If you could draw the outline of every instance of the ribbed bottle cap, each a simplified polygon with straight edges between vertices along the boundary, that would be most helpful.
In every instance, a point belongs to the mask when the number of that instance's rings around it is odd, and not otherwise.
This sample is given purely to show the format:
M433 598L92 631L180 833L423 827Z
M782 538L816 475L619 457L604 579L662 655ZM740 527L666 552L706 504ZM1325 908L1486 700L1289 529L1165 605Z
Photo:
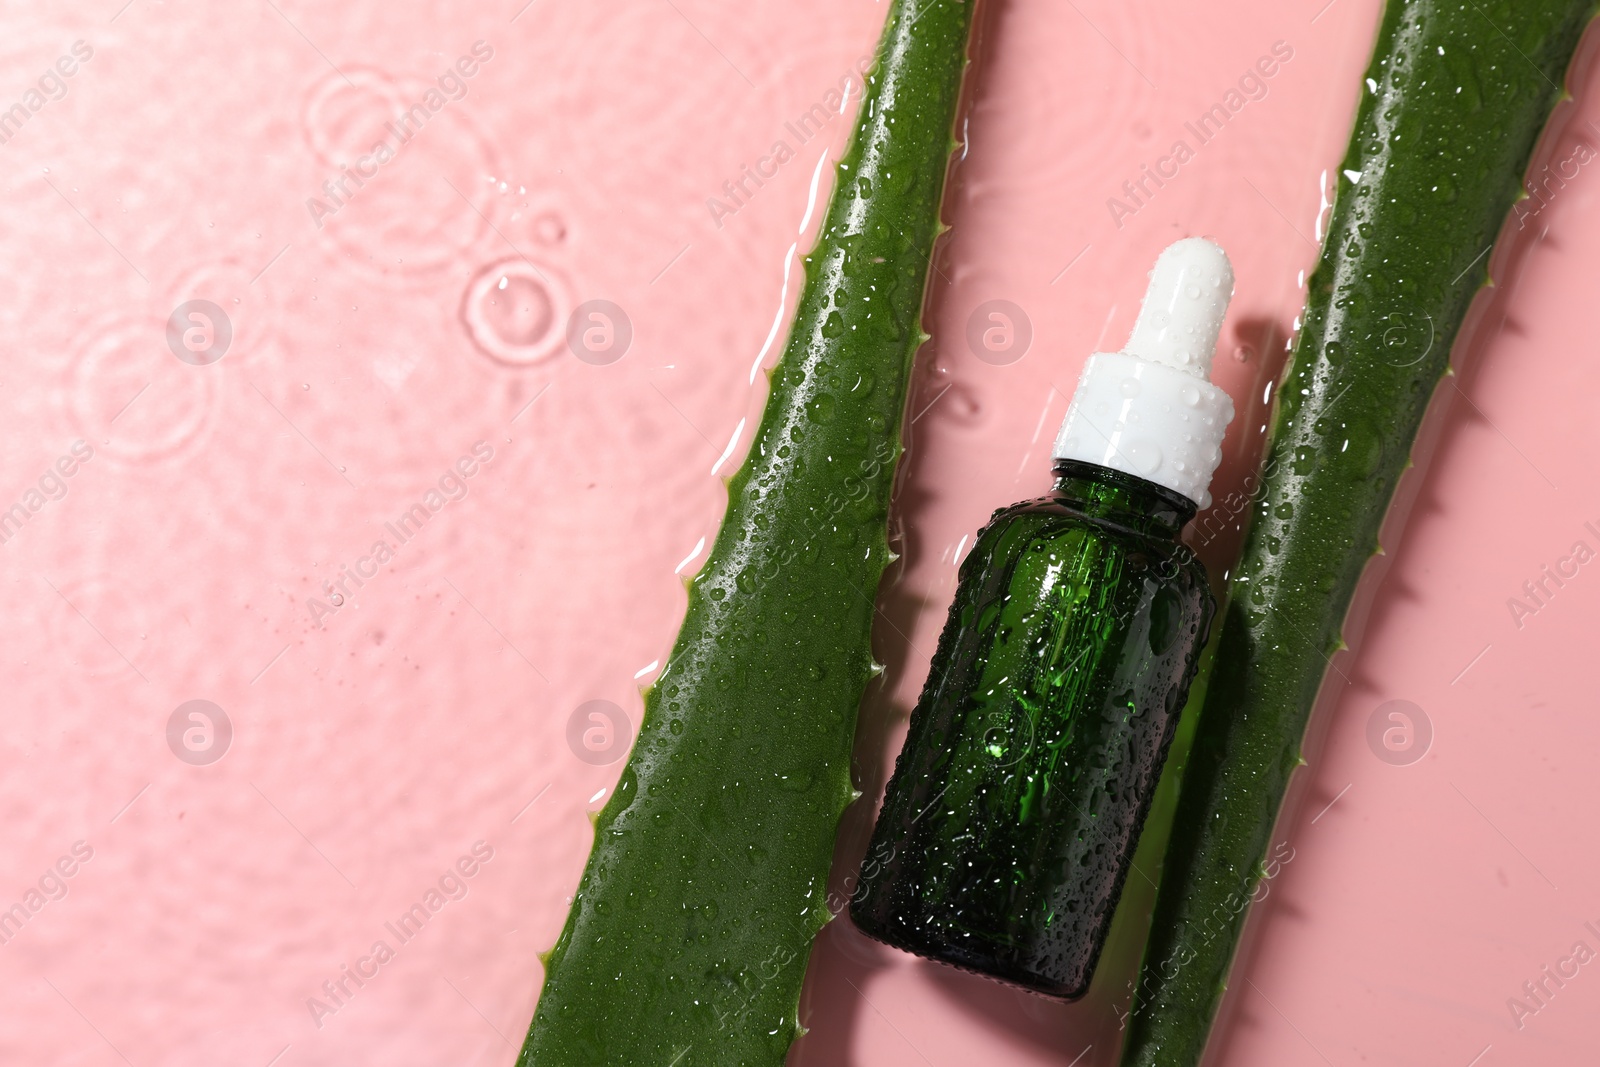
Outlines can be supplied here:
M1122 353L1096 353L1088 359L1054 447L1055 458L1085 461L1129 473L1181 493L1202 509L1210 505L1209 483L1221 458L1221 442L1235 411L1230 396L1208 379L1216 344L1234 285L1232 267L1220 246L1203 238L1187 238L1170 245L1156 261L1133 333Z

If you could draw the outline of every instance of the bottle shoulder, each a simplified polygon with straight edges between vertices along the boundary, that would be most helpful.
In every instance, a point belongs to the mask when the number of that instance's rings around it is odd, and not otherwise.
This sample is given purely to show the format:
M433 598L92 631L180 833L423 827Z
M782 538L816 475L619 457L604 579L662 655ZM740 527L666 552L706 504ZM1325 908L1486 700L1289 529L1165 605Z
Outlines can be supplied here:
M1192 551L1177 538L1141 530L1109 518L1086 514L1058 496L1047 495L1018 502L995 510L979 534L980 540L992 532L1004 531L1044 540L1067 538L1097 537L1141 544L1145 549L1193 556Z

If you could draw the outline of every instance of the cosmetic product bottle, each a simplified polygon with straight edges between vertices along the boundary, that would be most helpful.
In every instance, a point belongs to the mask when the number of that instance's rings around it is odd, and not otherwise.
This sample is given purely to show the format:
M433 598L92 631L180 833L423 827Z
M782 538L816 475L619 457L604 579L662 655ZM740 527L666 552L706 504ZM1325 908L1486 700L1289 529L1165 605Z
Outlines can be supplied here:
M1088 988L1215 611L1205 568L1179 538L1184 525L1211 501L1208 488L1234 408L1226 392L1209 381L1210 364L1233 285L1231 265L1217 244L1192 237L1173 244L1158 259L1131 338L1123 351L1089 357L1054 447L1056 484L1047 496L997 510L959 567L958 589L893 775L849 910L860 930L890 945L1055 997L1074 1000Z

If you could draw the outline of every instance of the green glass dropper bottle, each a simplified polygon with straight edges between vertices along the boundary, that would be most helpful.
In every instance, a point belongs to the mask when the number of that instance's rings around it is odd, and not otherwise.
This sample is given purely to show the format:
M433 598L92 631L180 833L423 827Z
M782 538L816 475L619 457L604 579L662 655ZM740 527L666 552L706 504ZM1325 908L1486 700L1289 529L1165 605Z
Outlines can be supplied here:
M1134 331L1123 353L1097 353L1088 360L1054 449L1056 483L1048 496L997 510L960 566L958 589L887 793L850 910L859 929L890 945L1056 997L1075 999L1087 990L1216 608L1203 566L1179 538L1184 525L1210 501L1208 488L1234 408L1227 393L1209 381L1210 364L1234 280L1227 256L1211 241L1192 237L1168 247L1157 261Z

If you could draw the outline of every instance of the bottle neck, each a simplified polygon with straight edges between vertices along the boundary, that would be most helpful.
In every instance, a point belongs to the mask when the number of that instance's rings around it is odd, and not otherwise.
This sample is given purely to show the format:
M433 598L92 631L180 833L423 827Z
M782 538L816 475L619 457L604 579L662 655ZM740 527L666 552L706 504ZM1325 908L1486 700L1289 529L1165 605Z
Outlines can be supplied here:
M1101 519L1148 536L1176 539L1183 528L1196 514L1196 504L1186 496L1144 479L1093 463L1057 458L1053 467L1056 479L1051 495L1090 519Z

